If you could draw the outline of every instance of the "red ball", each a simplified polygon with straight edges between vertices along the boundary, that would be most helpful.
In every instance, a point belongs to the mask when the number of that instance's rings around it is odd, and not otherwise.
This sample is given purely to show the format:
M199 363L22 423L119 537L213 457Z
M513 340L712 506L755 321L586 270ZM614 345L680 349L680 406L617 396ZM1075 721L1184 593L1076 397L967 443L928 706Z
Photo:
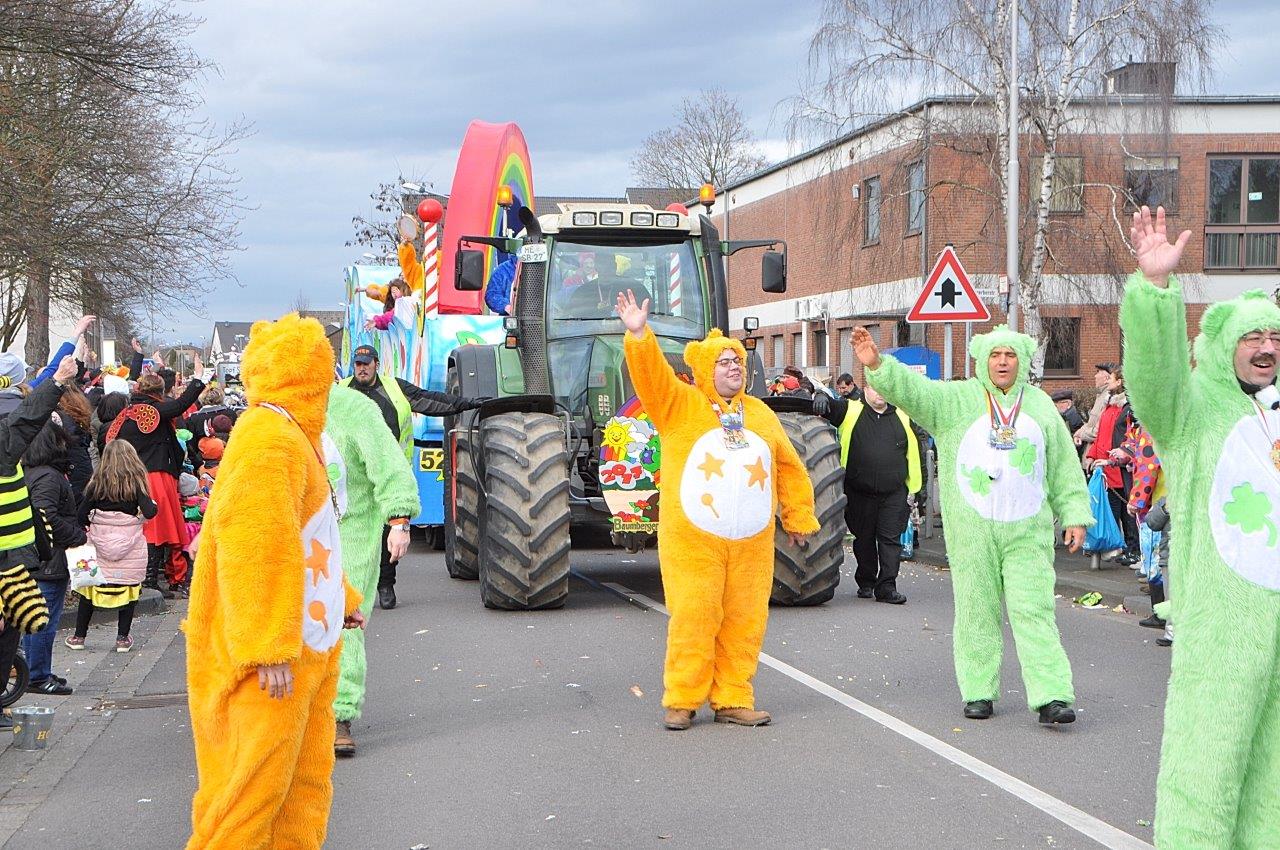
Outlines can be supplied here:
M423 200L418 204L416 212L419 219L424 222L432 224L438 223L444 215L444 209L440 202L432 198L428 198Z
M688 209L682 203L674 202L665 207L666 211L678 213L687 216L689 213Z

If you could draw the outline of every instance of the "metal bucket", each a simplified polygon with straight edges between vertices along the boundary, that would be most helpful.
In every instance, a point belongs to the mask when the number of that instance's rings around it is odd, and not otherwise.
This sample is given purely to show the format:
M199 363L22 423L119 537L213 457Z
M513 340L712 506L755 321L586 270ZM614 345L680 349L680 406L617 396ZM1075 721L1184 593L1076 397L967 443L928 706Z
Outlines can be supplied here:
M20 706L12 710L14 741L14 746L20 750L40 750L47 747L55 710L51 708L39 706Z

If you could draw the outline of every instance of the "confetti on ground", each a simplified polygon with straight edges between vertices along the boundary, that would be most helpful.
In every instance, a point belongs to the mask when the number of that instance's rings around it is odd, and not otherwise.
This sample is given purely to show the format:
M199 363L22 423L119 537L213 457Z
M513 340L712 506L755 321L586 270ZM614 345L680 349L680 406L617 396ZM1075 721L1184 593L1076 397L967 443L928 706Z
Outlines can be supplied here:
M635 697L639 698L643 698L644 694L643 690L637 685L633 685L629 690Z

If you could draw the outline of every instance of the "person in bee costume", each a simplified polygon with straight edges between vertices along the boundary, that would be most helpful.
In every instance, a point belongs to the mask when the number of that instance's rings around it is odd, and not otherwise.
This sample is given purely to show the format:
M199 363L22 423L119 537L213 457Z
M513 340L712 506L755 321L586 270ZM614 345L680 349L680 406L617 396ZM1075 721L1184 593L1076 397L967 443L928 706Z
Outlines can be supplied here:
M239 419L223 459L202 530L202 542L186 623L188 692L199 784L193 800L191 850L266 848L321 848L326 834L331 801L335 722L333 705L338 684L340 639L344 627L363 627L358 594L344 578L335 496L329 483L321 441L334 366L332 350L320 323L291 313L278 321L254 323L241 367L249 405Z
M782 527L798 544L819 528L810 477L775 414L758 399L745 395L745 351L741 343L713 329L706 339L688 344L683 354L695 380L692 386L678 379L648 324L648 298L638 305L631 290L618 296L617 311L626 329L624 348L628 370L637 395L661 436L661 511L658 534L659 559L669 620L664 678L664 726L675 731L690 728L696 710L709 700L717 722L759 727L771 721L769 713L756 710L752 683L765 633L774 562L774 519L780 508Z

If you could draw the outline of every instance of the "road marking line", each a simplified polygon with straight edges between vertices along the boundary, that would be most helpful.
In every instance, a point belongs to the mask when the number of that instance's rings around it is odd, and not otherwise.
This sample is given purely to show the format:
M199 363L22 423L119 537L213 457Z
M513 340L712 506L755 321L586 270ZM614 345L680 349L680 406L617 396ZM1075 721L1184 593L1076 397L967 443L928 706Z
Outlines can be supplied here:
M790 665L762 652L760 656L761 663L879 724L1037 808L1074 830L1106 847L1121 850L1155 850L1152 845L1089 814L941 740ZM670 616L665 606L620 584L592 582L633 604Z

